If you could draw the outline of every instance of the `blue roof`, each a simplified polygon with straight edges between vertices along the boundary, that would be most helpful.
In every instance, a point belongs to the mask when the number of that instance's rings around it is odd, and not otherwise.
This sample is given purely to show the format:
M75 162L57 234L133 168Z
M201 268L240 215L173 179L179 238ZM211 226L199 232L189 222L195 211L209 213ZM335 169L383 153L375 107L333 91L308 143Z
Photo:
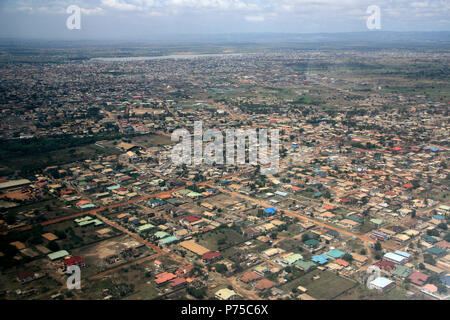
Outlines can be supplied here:
M440 281L444 284L448 286L450 286L450 275L441 275L440 277Z
M324 255L316 255L311 258L312 261L318 263L322 265L322 264L326 264L328 261L328 256Z
M142 224L140 220L136 219L137 220L132 220L131 223L132 224L136 226Z
M434 215L433 218L437 220L444 220L444 217L441 215Z
M179 239L175 236L169 236L171 237L167 237L163 239L162 239L158 241L163 244L167 244L178 240Z
M272 214L276 213L276 209L274 207L270 207L266 209L263 211L266 213Z
M398 250L394 252L395 254L408 258L410 258L411 255L408 253L401 251Z

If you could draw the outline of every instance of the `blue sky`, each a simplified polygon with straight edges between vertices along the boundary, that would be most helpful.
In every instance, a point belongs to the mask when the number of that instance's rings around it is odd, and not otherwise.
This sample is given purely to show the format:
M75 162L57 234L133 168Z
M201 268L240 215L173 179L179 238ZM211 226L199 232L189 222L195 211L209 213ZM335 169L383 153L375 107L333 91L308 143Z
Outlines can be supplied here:
M378 5L381 10L381 30L388 31L450 31L450 0L290 0L57 0L0 0L0 37L51 38L71 39L76 38L106 38L129 39L150 37L154 35L177 34L251 33L256 32L295 33L342 32L354 32L367 31L366 22L367 16L366 9L371 5ZM67 30L66 25L67 14L65 9L70 5L78 5L81 9L81 30Z

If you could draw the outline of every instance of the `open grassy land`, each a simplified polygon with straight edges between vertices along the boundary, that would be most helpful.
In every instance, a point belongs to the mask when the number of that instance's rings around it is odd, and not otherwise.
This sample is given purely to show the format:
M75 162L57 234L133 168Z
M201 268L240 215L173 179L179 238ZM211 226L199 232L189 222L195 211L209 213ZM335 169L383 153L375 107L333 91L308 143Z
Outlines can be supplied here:
M207 248L211 250L222 250L236 245L245 242L250 238L244 236L236 230L228 228L219 228L199 236L199 243Z
M307 288L308 290L307 294L317 299L333 299L355 286L356 282L343 278L331 272L327 271L321 271L316 269L284 285L283 285L282 289L286 290L287 292L291 292L291 290L300 286ZM315 275L321 277L316 280L312 279Z
M56 141L53 146L46 143L55 142L47 139L39 139L29 143L23 142L17 142L7 141L0 143L0 164L4 167L6 172L18 170L24 173L30 173L48 166L64 164L94 158L101 155L105 155L120 154L119 150L112 148L103 148L98 146L94 143L74 142L73 146L65 147L68 145Z

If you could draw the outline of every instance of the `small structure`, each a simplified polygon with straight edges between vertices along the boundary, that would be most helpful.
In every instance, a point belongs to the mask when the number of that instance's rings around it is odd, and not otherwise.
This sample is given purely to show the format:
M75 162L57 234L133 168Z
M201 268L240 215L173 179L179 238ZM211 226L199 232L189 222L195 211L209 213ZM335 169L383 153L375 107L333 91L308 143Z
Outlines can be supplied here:
M394 286L395 283L391 280L388 279L384 277L378 277L370 282L369 284L369 288L371 289L375 289L381 291L385 291Z
M236 300L239 296L234 292L236 291L226 288L218 290L215 294L215 297L220 300Z

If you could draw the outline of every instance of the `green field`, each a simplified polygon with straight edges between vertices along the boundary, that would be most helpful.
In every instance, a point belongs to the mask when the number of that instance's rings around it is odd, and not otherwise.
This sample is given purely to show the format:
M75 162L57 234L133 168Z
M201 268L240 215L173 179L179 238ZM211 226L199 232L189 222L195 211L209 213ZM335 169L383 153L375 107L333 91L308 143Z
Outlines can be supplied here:
M307 294L317 299L324 299L328 300L333 299L337 297L346 291L354 287L356 284L355 282L345 279L331 272L327 271L321 271L316 269L286 284L281 288L287 292L291 292L293 288L299 287L299 285L304 287L308 289ZM313 280L313 276L320 275L320 278L316 280Z
M244 242L250 238L244 236L240 233L235 230L228 228L218 228L220 229L213 230L207 233L200 236L199 239L199 243L207 248L211 250L215 250L219 251L230 247L240 243Z

